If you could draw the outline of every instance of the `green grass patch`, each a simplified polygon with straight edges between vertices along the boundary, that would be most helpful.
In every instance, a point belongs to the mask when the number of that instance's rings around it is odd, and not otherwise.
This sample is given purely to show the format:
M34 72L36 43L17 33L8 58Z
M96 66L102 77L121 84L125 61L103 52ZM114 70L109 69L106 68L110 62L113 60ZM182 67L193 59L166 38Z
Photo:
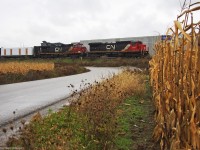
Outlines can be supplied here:
M25 148L26 149L56 149L60 148L79 149L82 147L82 143L84 143L84 135L82 131L82 125L79 121L78 115L70 110L72 108L68 107L64 107L61 111L54 113L50 112L47 116L43 118L38 114L35 115L29 125L25 126L21 133L21 135L19 139L13 138L10 139L7 144L9 146L21 146Z
M117 121L118 123L117 135L115 141L116 149L126 150L131 149L131 148L133 144L132 133L131 129L134 127L138 127L137 124L138 120L139 120L144 117L145 113L145 112L142 105L139 102L141 98L139 97L135 97L135 96L129 98L124 101L123 105L120 106L118 112L119 112L119 116Z
M123 105L120 105L118 110L117 129L117 133L115 139L114 138L115 144L115 149L120 150L138 150L142 149L155 150L159 150L160 148L158 143L154 143L154 141L152 137L153 130L155 125L154 120L154 107L152 103L151 96L152 98L152 91L148 81L149 76L145 76L147 77L147 81L145 85L145 87L146 91L144 95L134 96L128 98L124 101Z

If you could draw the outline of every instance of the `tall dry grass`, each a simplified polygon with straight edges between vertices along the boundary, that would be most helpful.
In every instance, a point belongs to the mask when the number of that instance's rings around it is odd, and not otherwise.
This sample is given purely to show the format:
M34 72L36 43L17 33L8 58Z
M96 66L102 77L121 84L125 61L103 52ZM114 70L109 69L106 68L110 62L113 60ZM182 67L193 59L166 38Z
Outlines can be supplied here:
M144 95L145 91L146 91L145 86L145 81L146 75L142 74L135 73L131 71L125 71L118 75L114 75L112 79L108 79L101 83L96 82L96 85L91 87L83 92L76 103L76 112L79 114L83 121L82 121L84 128L85 135L89 138L89 141L95 142L104 147L99 148L102 149L111 149L113 144L111 141L115 138L116 129L117 109L119 105L123 103L124 99L133 95L140 96Z
M44 71L53 70L54 68L54 63L48 62L49 63L37 62L3 62L5 63L0 63L0 73L5 73L3 74L10 73L18 73L25 74L29 72L31 70L43 71L46 70Z
M189 149L200 150L200 22L197 17L197 22L194 22L193 13L200 10L200 2L196 3L197 4L192 4L185 10L178 17L176 21L174 21L174 27L170 28L167 32L168 38L155 44L156 53L150 62L150 68L151 84L153 87L153 93L154 101L156 108L156 112L155 119L157 124L154 130L154 138L160 142L161 149L169 149L173 150L178 149Z

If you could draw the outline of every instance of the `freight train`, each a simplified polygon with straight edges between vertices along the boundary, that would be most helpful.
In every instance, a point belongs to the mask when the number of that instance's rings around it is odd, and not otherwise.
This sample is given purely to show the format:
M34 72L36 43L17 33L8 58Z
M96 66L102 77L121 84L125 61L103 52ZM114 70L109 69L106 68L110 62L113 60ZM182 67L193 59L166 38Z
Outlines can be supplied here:
M43 41L40 46L29 47L21 48L4 48L2 47L0 51L0 56L1 58L20 57L32 57L36 58L51 57L98 57L102 56L117 57L143 57L147 55L148 55L148 50L147 46L140 41L118 41L111 43L95 42L97 43L88 43L88 49L85 47L87 46L82 43L73 43L69 44L57 43L52 43L44 41Z

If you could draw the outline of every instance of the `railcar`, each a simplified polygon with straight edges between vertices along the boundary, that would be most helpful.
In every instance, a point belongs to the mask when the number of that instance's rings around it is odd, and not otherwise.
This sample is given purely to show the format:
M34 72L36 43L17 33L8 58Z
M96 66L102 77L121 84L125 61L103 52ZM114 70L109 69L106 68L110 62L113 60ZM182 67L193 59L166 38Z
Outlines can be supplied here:
M65 56L66 54L69 50L72 45L72 44L55 43L52 43L44 41L41 44L41 46L34 46L34 50L36 57L54 57Z
M145 44L144 44L140 41L118 41L114 43L103 43L99 42L95 43L89 43L90 49L90 53L89 51L88 55L99 56L103 55L112 56L118 56L123 57L123 56L127 57L138 56L144 56L148 55L148 49Z
M61 56L59 57L66 56L64 57L68 56L81 55L81 54L86 52L86 48L82 45L84 44L78 43L70 44L56 43L52 43L44 41L41 44L41 46L34 46L34 50L37 57L44 57L42 56L49 57L56 57Z

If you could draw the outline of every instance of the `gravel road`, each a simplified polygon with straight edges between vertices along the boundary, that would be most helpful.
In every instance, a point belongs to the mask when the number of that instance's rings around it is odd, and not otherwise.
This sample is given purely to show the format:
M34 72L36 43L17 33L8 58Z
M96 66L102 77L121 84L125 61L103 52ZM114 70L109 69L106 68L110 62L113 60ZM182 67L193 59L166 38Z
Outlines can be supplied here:
M81 86L83 81L86 83L94 83L94 81L100 81L103 77L107 78L114 73L118 73L121 69L120 68L94 67L86 67L92 71L76 75L69 76L42 80L34 81L4 85L0 85L0 127L6 124L15 118L19 118L26 115L31 113L37 110L53 104L57 102L67 98L72 94L72 89L68 87L70 84L74 86L73 90L80 91L88 86ZM15 114L12 113L15 112Z
M26 82L11 84L4 85L0 85L0 148L6 148L5 142L9 136L16 133L20 126L22 126L21 119L26 120L26 124L34 114L36 112L40 112L41 115L46 115L50 109L54 111L58 111L63 105L68 105L71 98L72 91L77 90L77 92L85 89L88 85L83 84L87 83L93 84L96 81L100 81L106 78L110 77L114 74L116 74L123 70L122 68L96 67L87 67L90 71L90 72L74 75L63 77L34 81ZM7 130L6 137L2 130L3 128ZM14 130L8 129L14 125ZM73 88L70 88L72 84Z

